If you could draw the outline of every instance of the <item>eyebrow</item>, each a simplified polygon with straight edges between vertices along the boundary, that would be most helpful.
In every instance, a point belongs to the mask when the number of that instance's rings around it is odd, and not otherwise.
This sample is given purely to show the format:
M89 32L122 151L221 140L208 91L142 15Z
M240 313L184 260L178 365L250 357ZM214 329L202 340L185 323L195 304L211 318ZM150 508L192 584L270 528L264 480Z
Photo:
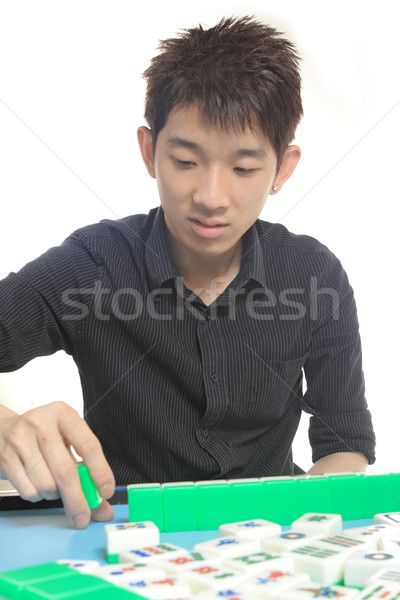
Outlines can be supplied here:
M199 144L178 136L173 136L167 140L167 144L171 146L184 147L201 153L203 150ZM233 156L238 157L247 156L257 158L266 158L267 154L265 150L261 147L255 147L253 148L241 148L233 152Z
M194 150L201 150L201 147L197 144L191 141L185 139L178 136L174 136L170 138L169 138L167 142L167 144L172 146L185 147Z
M238 150L233 154L236 156L248 156L258 158L263 158L267 157L267 154L265 150L261 147L258 147L254 148L243 148Z

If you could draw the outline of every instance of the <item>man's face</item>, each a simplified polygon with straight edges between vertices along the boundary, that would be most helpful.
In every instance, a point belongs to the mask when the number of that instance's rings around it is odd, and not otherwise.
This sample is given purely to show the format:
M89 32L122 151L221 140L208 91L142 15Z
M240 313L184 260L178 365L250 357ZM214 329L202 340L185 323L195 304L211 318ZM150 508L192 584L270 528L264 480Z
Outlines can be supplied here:
M198 109L194 107L176 109L171 113L165 126L159 133L154 158L154 175L157 180L160 199L164 211L170 242L175 250L204 257L223 255L237 247L243 234L249 229L259 216L276 177L277 160L274 150L259 128L242 133L228 132L207 123Z

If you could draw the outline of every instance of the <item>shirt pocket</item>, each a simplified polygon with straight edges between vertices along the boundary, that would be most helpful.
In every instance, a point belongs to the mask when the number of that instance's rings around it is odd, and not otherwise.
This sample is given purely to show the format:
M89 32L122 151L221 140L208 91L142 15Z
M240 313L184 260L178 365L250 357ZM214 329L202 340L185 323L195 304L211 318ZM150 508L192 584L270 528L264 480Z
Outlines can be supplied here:
M308 356L307 355L285 361L273 360L268 358L254 357L249 380L242 391L244 395L244 417L250 423L261 426L272 425L282 418L292 402L301 402L302 392L302 387L301 383L303 378L302 369Z

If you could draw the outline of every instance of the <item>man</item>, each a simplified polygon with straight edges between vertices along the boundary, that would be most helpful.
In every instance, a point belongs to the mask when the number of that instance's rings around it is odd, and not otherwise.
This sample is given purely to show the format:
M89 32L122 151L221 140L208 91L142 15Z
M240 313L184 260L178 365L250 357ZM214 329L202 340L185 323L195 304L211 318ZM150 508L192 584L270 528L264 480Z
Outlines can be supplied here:
M85 528L91 516L80 489L71 447L84 459L104 499L111 497L115 479L122 483L268 476L294 473L291 446L303 409L311 415L310 436L314 464L310 472L361 471L374 459L374 434L365 399L357 318L352 290L340 263L325 246L310 237L293 235L282 226L257 220L269 194L279 192L298 164L301 149L291 143L302 114L298 57L292 45L273 29L250 18L224 20L206 31L201 26L161 43L161 52L147 70L146 120L149 125L138 128L138 142L146 168L157 181L161 207L148 213L86 227L0 283L0 371L16 370L33 358L63 349L74 357L82 382L85 422L67 405L58 402L18 415L3 407L0 412L0 475L9 478L25 499L61 498L74 527ZM112 509L106 501L91 515L100 521L112 518ZM303 371L308 389L302 394Z

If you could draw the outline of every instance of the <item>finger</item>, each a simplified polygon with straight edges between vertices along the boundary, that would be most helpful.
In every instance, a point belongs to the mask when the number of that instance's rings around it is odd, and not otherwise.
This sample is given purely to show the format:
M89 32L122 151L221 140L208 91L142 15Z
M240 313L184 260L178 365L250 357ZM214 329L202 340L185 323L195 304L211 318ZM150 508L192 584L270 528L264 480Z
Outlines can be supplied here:
M46 462L42 456L39 461L30 466L30 464L25 465L26 474L32 484L40 496L40 499L51 500L55 500L60 498L60 494L55 480L50 471Z
M60 431L64 438L71 444L87 466L94 483L99 492L104 499L108 499L114 494L115 488L115 481L113 473L104 455L100 442L84 420L82 420L76 412L75 415L70 414L59 423Z
M9 479L24 498L31 501L37 501L43 499L54 499L59 497L58 491L55 481L50 472L47 464L38 448L36 434L32 429L30 423L20 420L12 429L8 434L7 445L2 454L2 467L6 472Z
M60 494L62 499L65 511L72 525L78 529L82 529L86 527L90 521L91 516L89 507L83 492L81 486L76 464L65 446L58 430L52 432L47 432L46 440L41 439L41 445L45 458L54 477Z
M85 497L82 490L75 461L72 457L68 448L72 445L88 466L95 484L103 496L110 497L114 489L114 477L102 451L100 443L88 426L74 409L63 403L55 403L48 405L46 419L37 419L36 426L38 444L54 477L65 508L66 513L74 527L80 529L86 527L90 520L91 514Z
M27 476L38 491L42 499L51 500L60 498L60 494L55 480L45 458L36 445L30 452L21 452L21 459L26 471Z
M102 496L109 498L113 493L115 484L112 472L105 458L98 440L91 430L74 409L63 403L53 403L51 408L55 416L53 420L57 425L55 429L38 430L38 436L40 447L53 474L63 501L66 512L74 527L81 529L89 523L91 514L82 490L75 462L71 457L69 446L71 445L87 464L95 484Z
M73 526L78 529L86 527L90 521L90 510L81 487L75 461L69 452L59 428L59 421L66 415L74 415L74 419L79 419L79 415L72 409L65 404L65 408L55 403L49 406L46 422L39 418L36 423L37 439L39 448L51 472L64 505L65 511Z
M92 520L98 522L111 521L114 516L114 511L110 504L104 499L98 508L92 509Z
M20 458L16 455L10 456L11 453L6 453L3 457L3 468L7 478L11 484L18 492L23 499L33 502L37 502L43 499L42 498L38 490L27 475L25 468Z

